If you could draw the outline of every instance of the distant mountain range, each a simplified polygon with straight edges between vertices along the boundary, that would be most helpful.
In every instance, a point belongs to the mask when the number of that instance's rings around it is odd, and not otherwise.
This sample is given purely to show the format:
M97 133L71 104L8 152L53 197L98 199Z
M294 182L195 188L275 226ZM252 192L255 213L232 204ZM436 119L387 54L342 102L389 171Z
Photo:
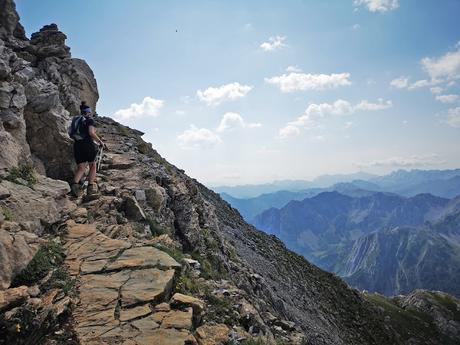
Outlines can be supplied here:
M356 180L366 180L378 176L362 172L350 174L324 175L320 176L311 181L303 180L280 180L264 184L252 184L233 186L220 186L212 188L215 192L220 194L224 193L233 197L242 199L247 198L254 198L262 195L263 194L274 193L280 191L288 191L295 192L302 191L313 188L326 188L340 182L350 182Z
M451 198L460 194L460 169L442 170L415 170L397 170L387 175L381 176L374 175L362 172L352 174L336 175L326 175L320 176L311 181L301 180L286 180L274 181L273 183L232 186L222 186L211 188L219 194L224 193L236 198L243 199L259 197L263 194L274 193L280 191L305 192L309 189L324 188L333 188L334 184L351 183L357 188L368 190L392 192L406 196L411 196L422 193L430 193L434 195Z
M460 194L460 169L454 170L413 170L409 171L399 170L384 176L367 175L368 180L360 179L352 179L359 176L364 177L365 173L361 173L349 175L328 175L317 178L315 182L301 181L281 181L268 185L256 185L232 187L219 187L229 192L220 191L221 197L239 211L246 221L253 223L254 218L260 213L272 207L280 208L286 205L289 201L298 200L314 196L326 191L337 191L343 194L351 196L369 195L375 192L384 192L397 194L408 197L423 193L429 193L436 196L447 198L452 198ZM265 193L252 198L237 197L233 193L244 195L238 188L249 188L248 195L258 190L265 190L269 186L273 189L291 186L291 190L280 190L270 193ZM298 190L299 187L315 183L320 185L339 180L343 177L343 180L326 187L317 187Z
M376 192L363 196L350 196L335 192L323 192L316 196L299 201L292 201L280 209L272 208L261 213L254 220L254 226L278 237L290 248L324 269L337 273L352 285L359 288L391 295L409 292L417 288L441 290L460 296L460 197L453 200L438 197L428 194L421 194L408 198L388 193Z

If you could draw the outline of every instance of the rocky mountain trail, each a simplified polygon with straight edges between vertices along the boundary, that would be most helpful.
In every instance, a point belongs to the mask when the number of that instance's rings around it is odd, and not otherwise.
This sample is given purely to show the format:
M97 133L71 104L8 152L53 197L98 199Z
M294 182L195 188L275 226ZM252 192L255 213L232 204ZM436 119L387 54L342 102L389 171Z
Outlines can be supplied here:
M53 206L64 205L52 219L41 209L37 209L32 218L40 214L42 222L46 219L50 225L36 235L41 244L56 241L62 249L64 260L49 268L48 276L60 270L65 270L65 288L46 289L40 281L44 273L35 281L26 283L39 287L35 298L27 294L28 285L13 287L2 292L6 296L2 309L9 310L7 317L0 324L12 326L14 322L21 328L24 339L29 339L38 328L29 325L19 317L26 310L40 314L46 300L50 310L59 309L47 326L42 324L39 329L51 336L37 335L44 344L59 344L63 338L84 344L213 344L228 342L239 344L246 339L261 335L274 342L274 333L281 339L292 339L300 344L302 332L288 321L270 315L270 325L265 323L256 308L251 304L249 295L218 274L207 258L198 252L188 252L177 234L178 222L172 220L180 208L171 209L169 204L180 195L189 193L187 185L176 184L175 177L183 173L170 165L154 163L160 158L150 147L147 154L127 150L146 144L132 133L120 138L117 128L126 132L131 131L105 118L97 118L98 128L108 146L99 176L100 194L97 199L88 201L85 195L75 199L68 196L68 185L64 188L58 183L50 186L50 181L38 176L36 184L30 187L12 181L4 181L3 201L16 213L12 200L20 210L29 202L17 190L42 193L41 200ZM37 243L35 249L11 277L33 269L29 267L39 248ZM28 217L1 225L25 227ZM205 244L216 246L217 242L208 234ZM156 177L149 181L142 177L147 173ZM3 329L11 340L12 333ZM22 343L19 336L15 342Z

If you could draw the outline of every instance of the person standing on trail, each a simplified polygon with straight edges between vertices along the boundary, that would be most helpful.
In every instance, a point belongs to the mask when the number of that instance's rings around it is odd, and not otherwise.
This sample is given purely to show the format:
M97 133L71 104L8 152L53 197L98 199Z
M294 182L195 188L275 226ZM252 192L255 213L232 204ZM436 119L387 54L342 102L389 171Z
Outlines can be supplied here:
M96 143L100 146L105 147L106 146L96 133L95 122L92 116L92 109L83 102L81 103L80 110L81 114L74 117L71 125L69 129L69 135L74 141L74 155L77 166L71 187L72 194L77 197L79 196L80 187L79 183L85 173L87 165L89 164L89 169L87 193L89 195L93 195L97 194L97 186L95 182L96 178L96 162L95 162L98 150Z

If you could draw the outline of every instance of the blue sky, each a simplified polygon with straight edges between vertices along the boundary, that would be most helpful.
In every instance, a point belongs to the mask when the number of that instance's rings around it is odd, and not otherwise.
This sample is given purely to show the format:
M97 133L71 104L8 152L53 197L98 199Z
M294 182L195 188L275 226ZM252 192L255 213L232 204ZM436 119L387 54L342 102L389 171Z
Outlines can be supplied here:
M17 8L28 35L53 21L67 35L73 56L85 59L91 66L98 82L100 97L97 109L99 114L113 117L146 133L145 137L168 160L209 186L267 182L277 179L309 179L322 174L349 173L361 170L381 174L398 168L460 168L460 29L458 19L460 0L418 0L214 1L87 0L73 1L43 0L17 0Z

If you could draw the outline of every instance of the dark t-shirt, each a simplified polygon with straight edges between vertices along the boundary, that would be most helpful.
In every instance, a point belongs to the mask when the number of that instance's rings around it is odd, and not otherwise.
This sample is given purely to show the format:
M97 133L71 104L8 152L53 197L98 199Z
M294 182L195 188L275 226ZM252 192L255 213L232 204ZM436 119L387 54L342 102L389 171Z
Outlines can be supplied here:
M92 139L90 135L89 134L89 127L91 126L95 127L95 122L93 118L85 116L84 118L85 120L82 125L83 132L85 133L85 139L82 140L88 141L92 141Z

